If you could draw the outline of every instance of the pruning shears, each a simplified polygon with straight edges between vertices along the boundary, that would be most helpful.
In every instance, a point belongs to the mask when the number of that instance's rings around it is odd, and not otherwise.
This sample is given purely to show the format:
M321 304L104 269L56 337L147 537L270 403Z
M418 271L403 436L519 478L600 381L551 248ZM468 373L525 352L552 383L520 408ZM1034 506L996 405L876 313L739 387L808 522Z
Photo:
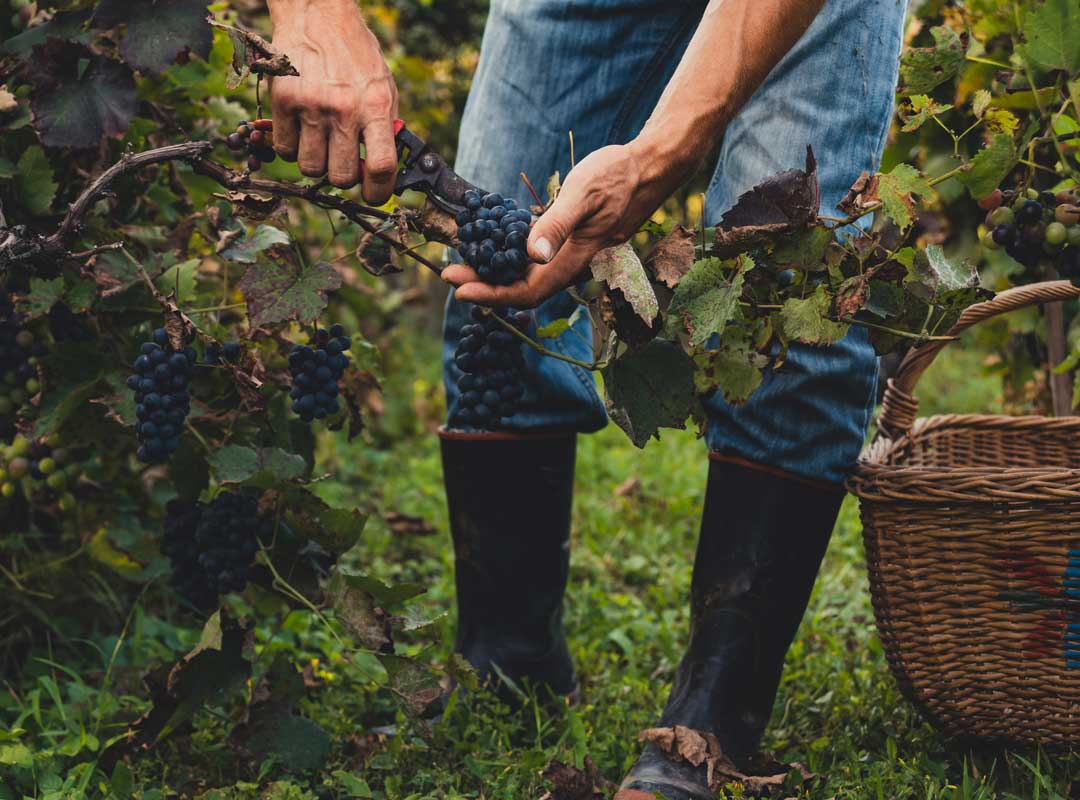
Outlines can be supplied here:
M447 163L443 157L409 129L402 119L394 119L394 130L399 162L393 193L398 196L408 189L424 193L437 207L454 216L465 209L464 196L467 191L481 191L456 173ZM270 132L274 126L271 119L259 119L252 124L254 128ZM364 163L361 159L361 179L364 171Z

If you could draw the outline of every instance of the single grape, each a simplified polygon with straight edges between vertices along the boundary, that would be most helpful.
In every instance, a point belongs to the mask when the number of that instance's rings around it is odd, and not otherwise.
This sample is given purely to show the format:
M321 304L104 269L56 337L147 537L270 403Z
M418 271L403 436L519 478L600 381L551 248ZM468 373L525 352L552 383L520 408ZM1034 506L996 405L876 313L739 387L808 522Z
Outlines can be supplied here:
M1066 243L1067 235L1067 231L1066 226L1059 222L1052 222L1045 227L1044 236L1045 240L1048 244L1058 246Z
M996 188L989 194L981 198L977 201L980 208L984 210L990 211L1001 206L1003 199L1003 193L1000 188Z

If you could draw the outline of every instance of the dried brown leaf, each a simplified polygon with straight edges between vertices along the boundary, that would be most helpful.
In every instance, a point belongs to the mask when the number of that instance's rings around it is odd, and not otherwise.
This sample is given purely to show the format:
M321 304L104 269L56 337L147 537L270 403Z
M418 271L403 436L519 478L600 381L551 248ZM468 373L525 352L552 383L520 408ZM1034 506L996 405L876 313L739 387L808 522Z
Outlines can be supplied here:
M842 320L855 314L862 309L866 302L869 291L869 284L864 276L856 276L842 285L837 295L836 304L837 317Z
M435 241L453 247L458 247L460 243L457 239L457 227L456 220L447 212L441 209L427 198L416 221L417 226L422 235L429 241Z
M384 514L384 519L392 532L398 535L407 536L428 536L437 533L436 528L429 522L421 517L407 514L396 511L389 511Z
M675 288L689 270L695 259L695 232L681 225L677 225L657 244L652 253L650 259L656 279L671 289Z
M878 177L864 170L852 185L843 199L837 204L837 208L850 215L858 214L866 208L877 203L880 199L878 195Z
M549 794L550 800L603 800L616 788L615 784L602 775L592 760L586 756L583 771L558 761L551 761L541 775L552 784L552 789Z
M230 190L223 193L216 193L212 196L226 200L231 204L234 214L238 217L254 220L263 220L282 215L287 207L287 200L282 197L267 196L249 192Z

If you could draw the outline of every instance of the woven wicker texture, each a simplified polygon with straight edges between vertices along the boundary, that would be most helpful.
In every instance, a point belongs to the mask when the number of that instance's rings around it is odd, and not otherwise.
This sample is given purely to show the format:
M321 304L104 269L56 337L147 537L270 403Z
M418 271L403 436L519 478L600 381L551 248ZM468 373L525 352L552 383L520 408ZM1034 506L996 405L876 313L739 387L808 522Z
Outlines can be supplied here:
M1080 419L966 414L916 418L915 384L945 343L937 343L909 352L888 388L879 421L879 435L865 451L847 487L860 499L872 602L888 662L905 695L947 734L1017 742L1080 744ZM968 309L951 332L954 336L979 321L1024 306L1079 297L1080 291L1064 280L1016 288Z

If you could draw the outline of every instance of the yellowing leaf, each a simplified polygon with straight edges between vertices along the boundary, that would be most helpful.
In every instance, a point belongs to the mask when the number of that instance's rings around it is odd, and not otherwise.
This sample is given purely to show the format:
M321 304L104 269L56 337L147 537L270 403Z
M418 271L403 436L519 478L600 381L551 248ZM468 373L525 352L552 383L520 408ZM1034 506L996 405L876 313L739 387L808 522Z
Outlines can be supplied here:
M903 230L911 226L915 213L914 195L925 196L931 195L933 189L923 175L915 168L907 164L900 163L889 172L879 176L878 193L883 205L884 213Z
M780 313L785 335L790 339L813 345L828 345L840 340L848 331L849 325L832 321L829 314L831 301L824 286L819 286L814 294L804 299L790 298L784 303Z
M678 285L668 310L668 331L674 336L680 326L690 334L690 343L694 345L704 344L714 334L722 332L727 323L736 317L744 283L744 273L754 266L747 255L734 260L723 260L712 256L696 262Z

